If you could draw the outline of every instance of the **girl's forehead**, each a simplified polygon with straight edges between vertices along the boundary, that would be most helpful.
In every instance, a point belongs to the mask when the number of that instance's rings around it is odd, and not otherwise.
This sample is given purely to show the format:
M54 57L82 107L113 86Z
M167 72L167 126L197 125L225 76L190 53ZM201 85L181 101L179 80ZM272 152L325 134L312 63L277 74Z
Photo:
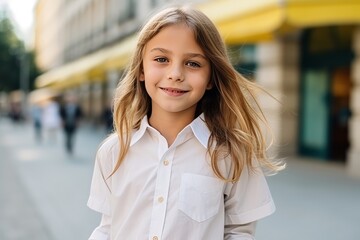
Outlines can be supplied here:
M148 48L156 47L160 47L157 45L167 46L170 48L176 47L181 47L185 49L193 49L202 52L202 48L201 47L196 40L194 30L190 27L184 23L180 23L178 24L174 24L167 26L163 28L145 44L145 50L151 50Z
M195 39L195 36L194 31L191 27L184 23L174 23L176 24L171 24L163 27L158 31L156 35L154 35L152 39L158 37L156 36L163 35L172 34L175 36L185 35L194 39Z

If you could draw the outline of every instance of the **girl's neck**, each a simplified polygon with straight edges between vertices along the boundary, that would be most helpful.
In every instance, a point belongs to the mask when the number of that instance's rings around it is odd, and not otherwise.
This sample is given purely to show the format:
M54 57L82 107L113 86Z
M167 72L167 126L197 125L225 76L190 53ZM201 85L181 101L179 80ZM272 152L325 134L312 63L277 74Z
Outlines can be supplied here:
M172 144L175 140L179 132L185 127L193 121L194 117L194 115L190 115L181 113L161 114L155 114L153 112L149 119L149 124L160 132L163 137L167 140L168 146L171 146Z

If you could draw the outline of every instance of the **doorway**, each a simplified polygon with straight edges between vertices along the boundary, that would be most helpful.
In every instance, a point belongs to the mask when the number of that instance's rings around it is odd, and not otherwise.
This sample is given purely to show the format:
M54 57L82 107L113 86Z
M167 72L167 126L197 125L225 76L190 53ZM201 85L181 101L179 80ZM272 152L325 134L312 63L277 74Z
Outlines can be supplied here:
M301 42L301 82L299 127L300 126L298 147L300 155L309 156L328 161L328 160L345 162L347 152L349 145L348 121L351 114L349 105L351 88L350 66L354 56L351 47L352 27L323 27L319 28L308 29L304 31Z
M349 104L351 84L350 75L350 69L347 67L340 67L333 69L314 69L303 71L301 102L301 109L300 122L301 128L300 135L299 148L301 155L316 157L322 159L340 161L345 161L347 150L349 146L348 131L348 121L351 114Z
M301 102L302 113L300 117L301 128L300 135L300 154L305 155L323 158L328 158L330 145L329 138L329 114L330 110L329 91L329 75L327 71L319 69L320 70L308 70L303 73L302 88L302 104Z
M331 91L330 114L330 155L331 159L336 160L342 160L346 158L346 151L349 147L348 124L349 119L351 114L349 105L350 99L351 82L350 77L350 68L347 68L338 68L333 71L331 79Z

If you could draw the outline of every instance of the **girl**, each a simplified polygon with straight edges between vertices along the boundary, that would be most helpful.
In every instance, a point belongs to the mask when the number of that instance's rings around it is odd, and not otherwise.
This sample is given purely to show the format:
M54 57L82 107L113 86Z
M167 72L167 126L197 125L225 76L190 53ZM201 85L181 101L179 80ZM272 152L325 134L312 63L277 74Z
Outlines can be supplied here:
M278 166L265 158L265 145L258 121L261 115L256 110L252 90L256 87L234 70L228 58L225 46L214 24L200 11L186 7L165 9L153 17L144 27L140 33L137 46L126 75L117 88L114 105L114 121L116 133L108 138L99 149L97 154L88 206L102 214L101 222L89 239L103 240L142 239L197 240L254 239L255 225L256 221L274 212L275 207L265 179L260 166L266 166L278 171Z

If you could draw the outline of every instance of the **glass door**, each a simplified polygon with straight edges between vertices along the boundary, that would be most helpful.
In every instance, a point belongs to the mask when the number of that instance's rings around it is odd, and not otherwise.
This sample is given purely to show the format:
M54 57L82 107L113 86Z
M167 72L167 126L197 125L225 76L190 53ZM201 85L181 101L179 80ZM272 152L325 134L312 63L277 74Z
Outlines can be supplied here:
M329 138L329 101L330 103L329 94L329 75L328 71L315 69L317 70L305 70L303 74L302 89L301 97L302 96L300 123L300 139L299 143L300 153L303 155L308 155L323 158L328 158Z

